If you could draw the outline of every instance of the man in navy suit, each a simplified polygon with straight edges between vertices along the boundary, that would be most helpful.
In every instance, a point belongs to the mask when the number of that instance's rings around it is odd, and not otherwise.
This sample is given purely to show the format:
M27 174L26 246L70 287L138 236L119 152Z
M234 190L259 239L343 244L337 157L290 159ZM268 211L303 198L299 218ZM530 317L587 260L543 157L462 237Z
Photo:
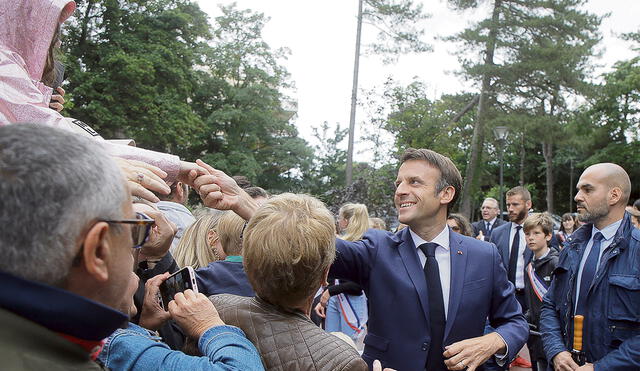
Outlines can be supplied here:
M514 287L509 282L499 254L493 245L454 233L446 225L447 214L457 198L462 184L460 173L449 158L425 149L409 149L403 156L396 182L395 202L401 222L409 226L396 234L370 229L361 241L352 242L336 240L337 256L329 275L354 281L364 288L369 300L369 321L363 357L370 367L375 359L379 359L383 366L401 370L477 370L488 359L495 355L502 364L513 359L528 337L528 326L514 296ZM230 208L246 219L250 218L256 206L237 187L233 187L223 173L211 169L213 177L202 176L194 182L207 207ZM482 335L487 317L495 328L495 332Z
M500 216L500 207L498 201L493 198L486 198L481 205L481 213L482 219L472 224L475 238L489 242L492 231L496 228L506 223Z
M530 192L522 186L511 188L506 194L506 205L510 222L503 225L495 229L492 233L490 241L496 245L501 256L504 266L507 270L508 278L511 283L515 285L516 291L516 298L523 308L523 312L526 311L526 300L524 291L525 267L533 255L532 251L528 248L522 226L527 217L532 205Z

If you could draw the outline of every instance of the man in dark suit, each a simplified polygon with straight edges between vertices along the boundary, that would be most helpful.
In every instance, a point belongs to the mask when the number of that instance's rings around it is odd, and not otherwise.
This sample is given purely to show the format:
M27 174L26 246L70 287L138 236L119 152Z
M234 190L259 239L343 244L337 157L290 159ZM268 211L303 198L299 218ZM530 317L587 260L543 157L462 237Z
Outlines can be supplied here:
M524 187L519 186L511 189L506 193L506 205L510 222L503 225L493 230L490 241L496 245L501 256L504 266L507 270L508 278L511 283L515 285L516 291L516 298L523 308L523 312L526 311L526 300L524 291L525 267L533 255L532 251L528 248L522 226L527 217L532 205L530 192Z
M451 232L446 223L447 213L456 200L461 188L462 180L458 170L449 158L425 149L409 149L403 156L396 182L395 202L401 222L409 226L396 234L370 229L362 240L354 242L336 240L337 256L329 275L350 280L363 286L369 300L369 321L363 357L370 367L375 359L381 360L383 366L401 370L428 370L432 371L480 369L485 361L494 355L503 364L513 359L528 337L528 326L513 294L513 285L509 282L497 250L485 242ZM220 172L213 170L213 177L202 176L195 183L206 206L229 208L247 219L251 217L256 206ZM482 335L487 317L495 328L495 332Z
M496 228L506 223L500 216L500 209L498 201L493 198L486 198L483 202L481 208L481 213L482 219L472 224L475 238L489 242L492 231Z

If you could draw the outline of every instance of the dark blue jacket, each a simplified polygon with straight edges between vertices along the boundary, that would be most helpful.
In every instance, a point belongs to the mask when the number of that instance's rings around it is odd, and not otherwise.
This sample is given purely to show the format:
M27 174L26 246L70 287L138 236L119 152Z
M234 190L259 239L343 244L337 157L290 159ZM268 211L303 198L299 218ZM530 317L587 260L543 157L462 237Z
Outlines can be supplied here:
M510 233L512 226L513 222L508 222L494 229L491 235L490 241L496 245L501 256L501 258L505 268L508 270L511 245L510 244ZM525 267L532 258L534 253L525 245L524 254L524 263Z
M587 316L589 320L585 322L585 336L583 340L587 361L593 363L596 371L640 370L640 231L631 225L629 215L625 214L623 221L615 235L612 243L603 253L599 269L587 298ZM544 348L548 360L552 360L559 352L571 350L573 346L572 318L575 298L575 283L579 265L585 246L591 237L592 225L588 224L579 229L570 237L561 253L553 282L544 300L542 308L540 326Z
M251 297L256 296L244 270L242 261L233 261L225 260L210 263L207 267L201 268L196 270L196 278L199 292L207 296L219 294L231 294L241 296Z
M370 365L377 358L384 366L400 370L424 370L430 344L427 288L424 273L408 227L395 234L369 229L361 241L351 242L337 239L337 256L329 275L350 280L363 286L368 298L369 310L368 333L365 338L364 360ZM487 317L508 345L508 358L513 360L528 338L528 327L514 294L514 287L508 280L497 250L486 242L463 236L450 230L451 273L450 294L444 341L445 346L466 339L482 336Z

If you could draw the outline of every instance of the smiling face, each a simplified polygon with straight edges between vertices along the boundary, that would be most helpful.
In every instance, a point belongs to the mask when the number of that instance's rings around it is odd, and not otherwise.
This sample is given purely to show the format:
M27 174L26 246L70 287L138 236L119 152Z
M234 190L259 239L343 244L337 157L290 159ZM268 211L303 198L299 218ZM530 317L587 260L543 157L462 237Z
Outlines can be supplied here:
M447 187L440 192L436 193L436 186L440 179L441 175L440 171L429 165L426 161L418 160L410 160L403 163L400 167L395 184L396 190L394 198L394 202L398 212L398 217L400 222L408 225L414 230L418 229L424 225L432 223L433 218L442 212L444 224L446 216L447 203L451 200L451 192L454 187Z
M562 221L562 224L565 231L570 232L574 230L575 223L573 219L574 218L567 218Z

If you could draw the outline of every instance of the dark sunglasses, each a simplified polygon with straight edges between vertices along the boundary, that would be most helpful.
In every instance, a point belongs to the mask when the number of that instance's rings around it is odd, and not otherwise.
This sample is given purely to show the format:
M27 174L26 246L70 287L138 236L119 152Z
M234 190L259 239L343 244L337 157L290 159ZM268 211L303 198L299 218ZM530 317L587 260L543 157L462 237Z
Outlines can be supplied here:
M107 220L100 220L107 223L132 224L131 229L132 239L134 244L133 249L141 248L144 243L148 240L150 233L151 228L154 222L155 221L143 213L136 212L136 219Z

